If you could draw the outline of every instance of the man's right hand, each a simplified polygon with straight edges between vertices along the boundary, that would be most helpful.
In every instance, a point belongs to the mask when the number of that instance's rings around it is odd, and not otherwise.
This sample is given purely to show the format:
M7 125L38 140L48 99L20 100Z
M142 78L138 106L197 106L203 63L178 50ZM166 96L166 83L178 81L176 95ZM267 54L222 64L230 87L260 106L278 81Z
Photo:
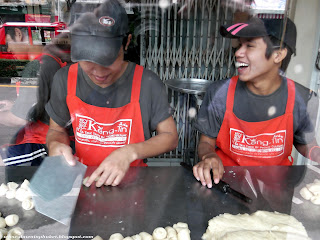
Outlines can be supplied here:
M207 186L208 188L212 188L212 180L210 171L212 170L214 183L218 184L223 175L224 171L224 168L221 160L216 153L210 153L208 154L203 156L201 161L193 167L193 173L196 179L201 182L203 186Z
M198 164L193 167L193 173L196 179L201 182L203 186L207 186L208 188L212 188L212 180L210 172L212 170L214 182L216 184L218 184L223 175L224 171L224 167L223 166L222 161L215 151L216 139L207 136L202 134L199 142L198 149L198 153L201 160Z
M77 160L78 160L72 153L72 148L69 146L65 144L58 142L52 142L50 146L49 152L49 156L56 156L61 155L65 158L69 165L73 166L75 165Z

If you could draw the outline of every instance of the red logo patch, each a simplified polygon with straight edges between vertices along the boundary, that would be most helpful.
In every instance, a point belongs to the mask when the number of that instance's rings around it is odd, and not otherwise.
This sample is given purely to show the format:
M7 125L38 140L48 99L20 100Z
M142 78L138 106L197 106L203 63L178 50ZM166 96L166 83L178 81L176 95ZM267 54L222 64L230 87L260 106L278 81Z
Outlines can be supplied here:
M114 25L115 24L115 20L112 18L107 16L103 16L105 17L102 17L99 19L99 23L104 26L108 26L110 27Z

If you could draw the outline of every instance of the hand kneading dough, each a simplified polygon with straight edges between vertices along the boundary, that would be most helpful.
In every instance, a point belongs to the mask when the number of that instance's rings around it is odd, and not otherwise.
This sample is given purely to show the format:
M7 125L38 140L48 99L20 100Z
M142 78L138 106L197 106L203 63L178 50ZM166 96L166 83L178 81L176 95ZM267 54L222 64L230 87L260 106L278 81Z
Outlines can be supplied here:
M123 240L124 236L123 238L122 234L118 233L115 233L111 235L109 239L110 240Z
M273 237L267 238L263 238L264 232L269 232L273 234L290 234L298 236L301 236L301 239L309 239L306 231L303 225L297 220L293 217L289 215L276 212L258 211L250 215L248 214L243 214L233 215L226 213L213 218L214 219L209 220L209 225L206 232L202 237L203 240L209 240L216 239L214 240L231 239L240 239L227 237L233 232L237 232L242 234L242 239L257 239L256 236L260 234L259 239L278 239Z
M139 235L141 238L141 240L153 240L152 235L146 232L140 232Z
M165 239L167 235L167 231L163 228L161 227L156 228L153 232L152 237L153 235L154 240L160 240Z
M19 221L19 216L15 214L10 214L12 215L8 215L5 219L5 221L7 225L8 226L10 227L16 225Z

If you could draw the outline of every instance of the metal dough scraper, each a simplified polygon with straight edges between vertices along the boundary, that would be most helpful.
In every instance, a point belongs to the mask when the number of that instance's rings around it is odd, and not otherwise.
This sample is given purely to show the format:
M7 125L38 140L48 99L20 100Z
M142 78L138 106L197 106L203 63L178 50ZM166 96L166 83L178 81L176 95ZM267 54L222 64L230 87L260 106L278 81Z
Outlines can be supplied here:
M77 161L76 166L70 166L62 156L56 156L52 157L46 157L41 164L33 176L30 181L30 187L35 205L35 209L39 212L49 217L66 225L69 225L77 200L87 166Z

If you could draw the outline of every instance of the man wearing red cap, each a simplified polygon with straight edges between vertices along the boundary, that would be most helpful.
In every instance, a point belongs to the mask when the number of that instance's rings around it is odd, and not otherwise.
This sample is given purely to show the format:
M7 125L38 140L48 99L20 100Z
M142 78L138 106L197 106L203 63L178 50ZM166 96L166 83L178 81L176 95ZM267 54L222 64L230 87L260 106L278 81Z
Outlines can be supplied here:
M88 166L99 166L92 174L85 185L90 186L99 176L96 186L107 185L118 185L130 166L147 166L144 159L170 151L177 146L178 137L175 123L171 115L165 88L162 82L156 74L142 67L131 62L124 61L124 53L130 42L130 34L128 38L128 20L126 12L122 5L116 0L107 0L92 13L84 13L71 28L71 60L77 63L68 68L61 69L55 76L51 97L46 109L51 118L47 141L49 155L63 155L70 164L74 165L77 159ZM76 158L73 156L66 130L72 126L75 137ZM157 131L157 135L152 137L152 131Z
M293 165L291 154L293 144L301 154L315 161L320 162L320 149L316 142L314 125L318 107L318 100L316 94L303 86L283 76L293 53L295 54L296 36L296 26L290 19L261 19L253 17L248 22L222 26L220 30L221 35L227 38L234 38L240 43L235 53L236 61L235 66L238 71L238 75L229 79L214 82L208 89L200 110L196 124L196 129L202 133L199 143L198 152L201 160L193 169L195 178L205 186L212 188L212 180L210 174L212 168L214 182L218 183L224 173L224 166L244 166Z

